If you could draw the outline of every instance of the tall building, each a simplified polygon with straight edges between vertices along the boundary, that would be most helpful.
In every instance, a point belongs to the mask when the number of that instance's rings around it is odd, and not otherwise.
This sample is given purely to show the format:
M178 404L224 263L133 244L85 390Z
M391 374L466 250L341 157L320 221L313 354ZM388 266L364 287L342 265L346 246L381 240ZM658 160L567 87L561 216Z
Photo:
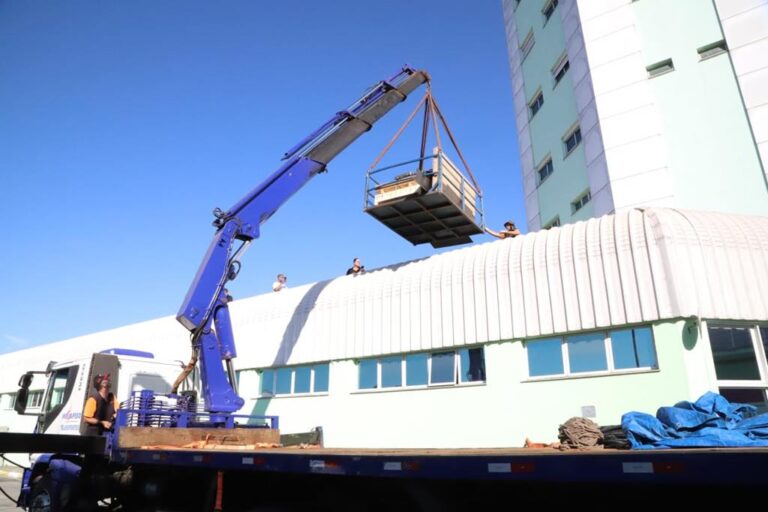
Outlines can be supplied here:
M659 206L763 215L768 213L768 0L502 0L509 52L529 230L536 230L634 207Z

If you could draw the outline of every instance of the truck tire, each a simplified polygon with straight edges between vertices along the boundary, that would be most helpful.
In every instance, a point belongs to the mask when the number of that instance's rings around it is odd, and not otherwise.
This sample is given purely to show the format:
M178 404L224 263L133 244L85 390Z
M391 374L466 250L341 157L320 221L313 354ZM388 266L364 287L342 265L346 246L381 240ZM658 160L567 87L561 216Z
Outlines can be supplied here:
M43 475L32 487L29 498L29 503L28 512L51 512L51 479L50 475Z

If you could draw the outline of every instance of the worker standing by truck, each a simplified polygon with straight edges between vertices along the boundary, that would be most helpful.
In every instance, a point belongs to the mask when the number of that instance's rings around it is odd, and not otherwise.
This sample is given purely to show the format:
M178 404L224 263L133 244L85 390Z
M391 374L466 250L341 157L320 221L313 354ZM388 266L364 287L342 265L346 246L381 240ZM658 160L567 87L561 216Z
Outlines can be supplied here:
M117 406L114 394L110 392L111 386L110 374L99 374L94 377L93 381L93 385L96 390L86 401L83 417L87 425L85 435L101 435L106 431L111 431L116 414Z

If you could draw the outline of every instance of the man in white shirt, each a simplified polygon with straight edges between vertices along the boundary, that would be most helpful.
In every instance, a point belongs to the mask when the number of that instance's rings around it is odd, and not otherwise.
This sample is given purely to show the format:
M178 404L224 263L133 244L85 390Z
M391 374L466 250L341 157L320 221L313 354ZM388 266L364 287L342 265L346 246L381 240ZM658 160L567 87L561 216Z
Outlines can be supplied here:
M273 284L273 290L274 292L278 292L284 289L287 289L287 283L286 285L287 277L283 274L281 273L277 275L277 279Z

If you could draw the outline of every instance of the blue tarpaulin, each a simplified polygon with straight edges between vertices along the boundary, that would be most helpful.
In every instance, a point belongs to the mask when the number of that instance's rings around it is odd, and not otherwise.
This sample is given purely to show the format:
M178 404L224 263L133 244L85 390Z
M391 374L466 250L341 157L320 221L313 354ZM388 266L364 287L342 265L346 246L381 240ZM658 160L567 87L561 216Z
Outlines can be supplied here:
M684 447L745 447L768 446L768 413L757 415L757 408L748 404L731 403L721 395L709 391L695 402L680 402L671 407L660 407L655 417L649 414L637 412L630 412L623 415L622 426L633 449L679 448Z

